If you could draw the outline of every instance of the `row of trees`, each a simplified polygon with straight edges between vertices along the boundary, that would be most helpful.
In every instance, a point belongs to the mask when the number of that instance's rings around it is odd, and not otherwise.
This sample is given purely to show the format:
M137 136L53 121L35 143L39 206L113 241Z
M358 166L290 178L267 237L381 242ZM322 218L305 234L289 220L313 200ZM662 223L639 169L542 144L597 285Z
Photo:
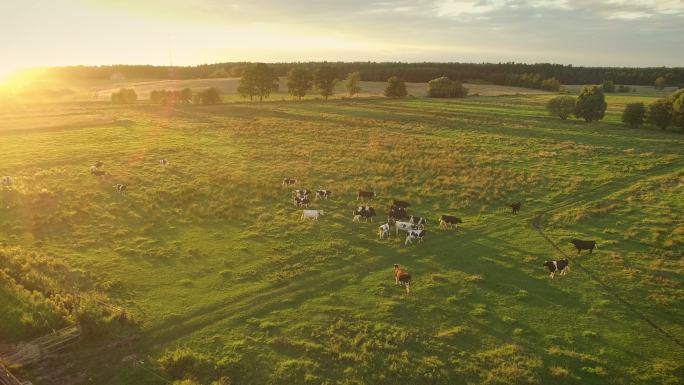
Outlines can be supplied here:
M556 116L564 120L573 115L579 119L582 119L589 123L593 121L601 120L604 116L607 105L602 87L596 86L584 88L578 97L568 96L559 96L552 99L547 103L547 109L551 115Z
M626 105L622 117L622 122L631 127L638 127L642 125L646 122L650 123L664 130L671 125L681 128L684 132L684 88L666 97L657 100L646 107L644 103L631 103Z
M601 86L604 92L609 93L623 93L636 92L636 88L633 88L629 86L623 85L622 84L616 85L613 81L609 80L604 80Z
M684 85L684 67L668 68L663 67L641 68L597 67L579 67L568 65L542 63L536 64L510 63L438 63L362 62L312 63L275 63L269 65L277 76L285 76L292 68L304 65L312 68L325 64L334 64L338 79L343 79L347 73L359 72L363 81L385 81L392 76L397 76L409 82L425 82L443 76L462 81L473 80L483 80L498 84L508 84L512 75L537 74L542 80L554 78L562 84L600 84L605 80L611 80L616 84L653 85L657 78L663 78L659 83L663 86L677 86ZM184 67L175 67L124 65L89 67L84 66L56 67L47 70L47 75L67 79L109 79L112 74L121 74L124 78L187 79L218 77L239 77L253 64L242 62L236 62Z
M115 103L132 103L136 102L138 98L135 89L130 89L122 88L117 92L113 92L111 95L111 101Z
M547 78L543 78L543 75L537 74L526 73L524 74L509 74L504 84L508 85L538 89L540 89L555 92L559 91L561 87L561 83L554 77Z
M180 103L190 103L193 98L193 94L191 88L185 88L181 90L154 90L150 92L150 99L151 101L163 104Z

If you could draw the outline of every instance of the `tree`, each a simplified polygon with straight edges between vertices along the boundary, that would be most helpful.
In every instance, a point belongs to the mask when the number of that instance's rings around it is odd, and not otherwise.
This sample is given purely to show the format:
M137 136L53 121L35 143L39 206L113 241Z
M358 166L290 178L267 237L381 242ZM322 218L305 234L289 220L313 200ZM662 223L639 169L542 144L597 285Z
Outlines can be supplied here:
M296 97L300 100L313 86L312 76L311 72L307 69L303 67L293 67L288 73L287 79L287 83L288 89L290 94Z
M607 106L602 88L596 86L591 87L585 87L577 98L575 109L575 116L578 118L583 119L588 123L593 121L602 119L605 113Z
M672 107L670 103L665 99L659 99L649 105L648 114L648 121L658 127L664 130L668 127L671 121L672 117Z
M321 95L327 100L329 96L333 96L335 86L338 81L337 76L337 71L334 67L327 65L321 65L315 70L314 75L314 82Z
M244 70L238 86L238 91L242 97L249 97L251 101L257 96L261 102L265 96L267 99L272 91L277 91L278 87L278 78L273 69L263 63L258 63Z
M549 100L546 107L548 111L552 116L556 116L565 121L575 110L576 102L576 98L572 96L558 96Z
M352 97L357 94L361 92L361 88L359 84L361 79L360 72L353 72L348 74L345 80L345 87L348 93L349 97Z
M405 82L396 76L393 76L388 79L386 89L385 87L384 94L385 96L395 98L402 98L407 96L407 91L406 87Z
M660 76L655 80L654 85L654 87L659 90L663 90L665 87L667 83L667 82L665 78L666 77Z
M161 89L163 90L152 90L150 93L150 100L157 103L161 102L164 98L166 94L166 89Z
M448 98L455 97L459 98L464 97L467 95L468 90L462 86L462 84L458 81L454 81L446 77L442 77L435 79L428 81L428 96L435 98Z
M118 92L112 92L111 97L112 102L117 103L133 103L137 101L137 94L134 89L121 88Z
M217 104L221 103L222 99L221 100L220 91L216 88L212 87L202 91L195 95L195 104L201 104L210 105Z
M642 125L645 119L646 109L644 103L630 103L625 105L625 109L622 116L622 122L631 127L637 127Z
M192 91L190 88L185 88L180 91L179 97L179 101L183 103L189 103L192 99L193 96Z
M601 86L604 92L609 93L614 93L616 88L614 82L610 80L604 80Z
M672 123L677 126L684 130L684 89L680 89L673 94L668 98L672 104Z
M561 87L561 83L555 78L554 77L543 80L541 83L541 87L540 88L544 90L555 92L559 91Z

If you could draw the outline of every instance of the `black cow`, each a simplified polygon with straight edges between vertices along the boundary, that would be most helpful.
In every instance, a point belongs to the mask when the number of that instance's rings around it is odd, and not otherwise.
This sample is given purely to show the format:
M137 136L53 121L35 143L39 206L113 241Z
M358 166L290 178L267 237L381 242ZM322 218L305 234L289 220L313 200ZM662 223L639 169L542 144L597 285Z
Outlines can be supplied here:
M425 226L427 222L427 218L424 217L410 216L409 221L410 222L417 226L418 228L423 229Z
M319 199L327 199L331 197L332 192L329 190L324 190L318 189L320 190L316 190L316 198Z
M512 209L512 213L517 215L521 208L521 202L516 202L511 204L508 206Z
M457 225L463 223L461 219L457 217L448 215L441 215L439 219L439 220L440 227L444 227L459 226Z
M571 239L570 242L574 245L578 252L578 254L580 254L582 249L583 250L588 250L591 254L596 246L596 242L592 240L592 241L583 240L575 239Z
M398 206L393 205L389 207L388 212L388 221L391 220L403 220L408 218L409 217L407 213L405 208Z
M353 215L354 213L353 221L358 222L360 222L360 218L364 218L366 222L370 219L371 223L372 221L374 216L376 216L376 212L374 208L369 206L359 206L354 210Z
M565 275L566 271L569 271L569 259L561 259L563 260L545 261L543 266L547 267L550 272L550 277L553 279L556 272L560 272L560 275Z
M376 197L376 196L375 192L369 191L365 191L359 190L357 196L357 200L371 200Z
M392 206L395 207L405 208L410 207L410 204L408 202L399 200L393 200L393 202Z

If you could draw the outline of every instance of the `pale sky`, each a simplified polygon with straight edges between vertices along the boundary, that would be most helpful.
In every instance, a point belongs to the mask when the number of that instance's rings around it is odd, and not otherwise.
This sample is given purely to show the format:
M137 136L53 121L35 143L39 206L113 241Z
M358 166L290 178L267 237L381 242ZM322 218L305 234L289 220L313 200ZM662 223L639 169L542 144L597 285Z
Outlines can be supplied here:
M119 64L165 64L186 65L231 61L372 61L547 62L580 65L623 66L684 66L684 0L488 0L316 0L0 0L0 76L18 68L33 66Z

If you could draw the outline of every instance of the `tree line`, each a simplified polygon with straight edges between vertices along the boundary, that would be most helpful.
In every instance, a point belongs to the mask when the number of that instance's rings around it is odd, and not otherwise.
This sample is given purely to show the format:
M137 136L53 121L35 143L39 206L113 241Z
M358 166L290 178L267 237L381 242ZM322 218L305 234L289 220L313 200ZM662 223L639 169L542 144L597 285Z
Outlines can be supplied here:
M663 86L684 86L684 67L657 67L635 68L609 67L587 67L546 63L528 64L511 62L505 63L438 63L434 62L416 63L388 62L337 62L333 63L310 62L306 63L275 63L269 64L277 76L286 76L292 68L302 65L313 67L329 63L337 72L337 78L343 78L347 73L359 72L362 81L385 81L394 75L408 82L426 82L443 76L460 81L484 80L496 84L512 84L521 82L537 84L547 79L554 79L563 84L600 84L607 79L617 84L652 85L661 77ZM176 79L187 79L221 77L239 77L254 64L243 62L229 62L194 66L175 67L141 65L83 66L55 67L47 69L48 76L56 76L61 78L94 79L108 79L114 74L119 74L127 78ZM538 83L533 77L540 78Z

